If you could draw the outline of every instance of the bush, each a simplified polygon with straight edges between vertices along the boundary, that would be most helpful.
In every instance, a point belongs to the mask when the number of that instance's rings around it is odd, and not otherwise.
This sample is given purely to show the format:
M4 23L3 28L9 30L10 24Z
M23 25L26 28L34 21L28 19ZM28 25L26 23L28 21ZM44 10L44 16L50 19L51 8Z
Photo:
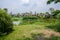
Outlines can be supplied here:
M53 29L58 32L60 32L60 22L52 25L46 26L49 28Z
M0 35L4 33L9 34L11 31L12 33L13 27L12 21L10 17L5 10L1 9L0 10Z
M23 24L32 24L36 22L38 18L39 17L33 16L25 16L24 18L23 16L22 23Z
M35 20L39 18L35 16L26 16L22 18L24 19L22 20Z

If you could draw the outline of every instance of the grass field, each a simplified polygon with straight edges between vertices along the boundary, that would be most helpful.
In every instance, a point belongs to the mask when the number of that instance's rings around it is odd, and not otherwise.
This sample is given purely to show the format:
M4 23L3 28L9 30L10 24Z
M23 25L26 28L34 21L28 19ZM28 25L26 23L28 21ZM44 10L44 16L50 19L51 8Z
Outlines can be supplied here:
M27 24L27 23L24 25L25 24L21 25L12 27L14 28L14 31L11 33L9 35L0 37L0 40L41 40L39 39L44 40L60 40L60 33L55 31L51 29L48 29L46 26L48 25L57 23L59 21L50 22L52 21L46 22L47 21L43 22L40 22L43 20L39 21L36 21L36 22L32 24ZM39 35L40 35L40 36L39 37ZM44 36L41 36L42 35ZM41 37L43 38L40 38Z

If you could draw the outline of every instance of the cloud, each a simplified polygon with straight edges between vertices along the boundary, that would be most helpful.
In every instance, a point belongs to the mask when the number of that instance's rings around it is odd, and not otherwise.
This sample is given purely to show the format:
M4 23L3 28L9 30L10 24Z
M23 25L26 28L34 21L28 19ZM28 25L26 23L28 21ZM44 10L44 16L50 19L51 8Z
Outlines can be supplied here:
M24 12L29 11L36 12L34 11L40 12L44 12L48 11L49 8L52 7L56 9L60 9L60 3L56 4L52 3L49 5L46 4L47 0L0 0L0 8L8 8L10 12L12 10L14 13L19 12Z
M29 3L31 1L29 0L22 0L22 3Z

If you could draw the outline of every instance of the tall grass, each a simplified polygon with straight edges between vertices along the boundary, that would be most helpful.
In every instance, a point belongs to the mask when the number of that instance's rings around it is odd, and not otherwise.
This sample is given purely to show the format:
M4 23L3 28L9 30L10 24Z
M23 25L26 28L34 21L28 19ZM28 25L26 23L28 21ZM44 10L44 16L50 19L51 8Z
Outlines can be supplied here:
M59 23L48 25L47 27L54 30L58 32L60 32L60 22L57 22Z

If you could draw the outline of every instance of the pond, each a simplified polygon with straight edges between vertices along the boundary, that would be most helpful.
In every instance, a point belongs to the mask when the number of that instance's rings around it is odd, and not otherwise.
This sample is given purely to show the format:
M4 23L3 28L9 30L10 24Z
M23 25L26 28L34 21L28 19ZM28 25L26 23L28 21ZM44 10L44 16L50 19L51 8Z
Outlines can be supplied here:
M20 23L20 21L13 21L13 25L17 25L17 27Z

